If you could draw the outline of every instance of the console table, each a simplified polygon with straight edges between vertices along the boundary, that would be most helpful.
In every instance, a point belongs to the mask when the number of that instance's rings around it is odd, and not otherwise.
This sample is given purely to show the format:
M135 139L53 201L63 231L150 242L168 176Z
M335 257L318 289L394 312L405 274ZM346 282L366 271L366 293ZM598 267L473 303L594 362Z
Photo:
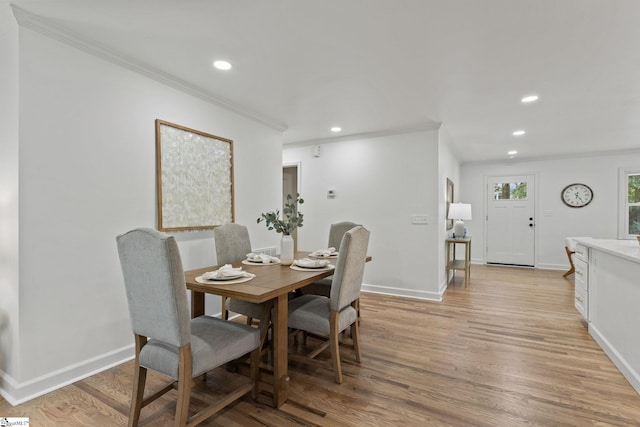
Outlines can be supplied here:
M453 271L455 276L455 270L464 270L465 274L464 281L465 288L467 285L470 277L471 243L471 237L466 237L464 238L450 238L446 239L446 266L447 282L448 284L449 271ZM460 244L464 246L464 259L456 260L456 245Z

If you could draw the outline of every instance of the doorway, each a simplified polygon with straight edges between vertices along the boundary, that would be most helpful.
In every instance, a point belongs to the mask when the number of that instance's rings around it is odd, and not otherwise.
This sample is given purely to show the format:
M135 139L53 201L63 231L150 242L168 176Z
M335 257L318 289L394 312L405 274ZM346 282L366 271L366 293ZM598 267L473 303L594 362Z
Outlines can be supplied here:
M282 172L282 200L283 205L281 209L283 211L287 195L290 194L295 197L299 192L299 166L296 162L296 164L284 164ZM292 234L292 236L294 243L294 254L297 249L297 228Z
M517 176L510 176L488 177L487 181L486 250L486 259L488 264L498 264L535 267L535 175L519 175Z

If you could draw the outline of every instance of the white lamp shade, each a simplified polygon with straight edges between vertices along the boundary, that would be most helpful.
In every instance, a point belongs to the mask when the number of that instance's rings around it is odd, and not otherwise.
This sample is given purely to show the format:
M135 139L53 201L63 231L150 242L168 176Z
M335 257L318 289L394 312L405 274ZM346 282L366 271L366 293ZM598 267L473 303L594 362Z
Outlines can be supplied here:
M472 216L471 205L462 203L451 203L449 208L448 219L461 220L471 220Z

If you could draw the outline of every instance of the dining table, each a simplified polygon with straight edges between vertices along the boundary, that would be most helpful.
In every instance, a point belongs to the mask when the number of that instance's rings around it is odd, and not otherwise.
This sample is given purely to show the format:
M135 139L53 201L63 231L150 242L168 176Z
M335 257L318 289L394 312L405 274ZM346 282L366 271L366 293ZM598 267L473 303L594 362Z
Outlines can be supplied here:
M201 277L204 273L219 269L221 265L212 266L191 270L185 272L186 286L191 292L191 303L192 317L197 317L205 314L205 295L210 294L257 303L268 303L266 307L273 307L271 319L273 331L273 405L277 408L287 401L289 388L288 363L288 307L289 293L329 276L333 275L333 268L295 269L288 265L248 263L245 261L231 264L234 267L241 267L245 271L256 275L252 279L242 283L226 283L222 281L214 283L202 283L196 279ZM295 252L295 259L301 259L309 256L309 252ZM329 258L330 265L335 266L336 258Z

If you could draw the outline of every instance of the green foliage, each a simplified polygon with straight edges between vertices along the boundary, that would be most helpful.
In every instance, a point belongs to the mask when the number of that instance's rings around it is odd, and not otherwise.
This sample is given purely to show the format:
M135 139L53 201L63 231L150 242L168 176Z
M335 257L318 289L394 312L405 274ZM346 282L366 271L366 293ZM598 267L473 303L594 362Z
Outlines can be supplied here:
M527 199L527 182L511 182L509 183L496 183L494 187L494 196L495 200L504 200Z
M298 209L298 205L304 203L304 200L297 193L295 200L291 194L288 194L286 198L286 202L283 209L283 219L280 218L280 211L276 210L271 212L262 213L257 220L257 224L264 221L268 230L274 230L278 233L282 233L289 236L297 227L302 227L303 223L303 214Z
M628 203L636 203L640 202L640 175L628 175Z

